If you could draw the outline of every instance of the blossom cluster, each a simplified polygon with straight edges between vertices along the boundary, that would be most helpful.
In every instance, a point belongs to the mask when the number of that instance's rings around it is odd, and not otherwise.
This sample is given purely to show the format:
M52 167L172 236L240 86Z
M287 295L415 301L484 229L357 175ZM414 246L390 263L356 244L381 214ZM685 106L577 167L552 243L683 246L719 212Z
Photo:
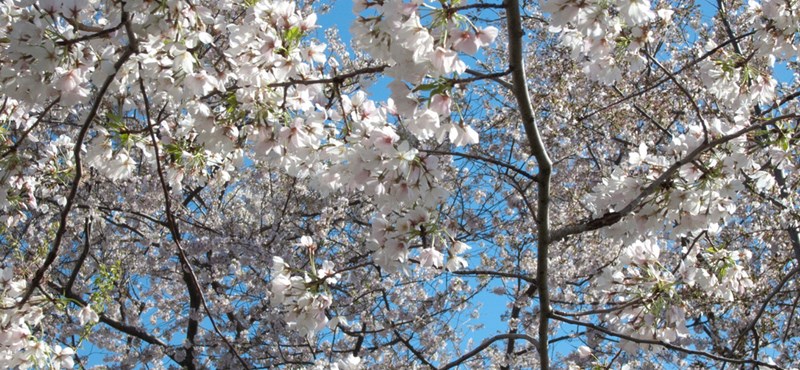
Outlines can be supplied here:
M611 84L622 79L623 64L628 65L631 72L641 71L647 64L647 60L639 53L639 49L652 40L656 21L660 20L665 24L670 22L673 11L667 7L654 11L649 0L593 1L559 0L542 1L542 11L551 14L551 30L561 33L562 44L571 50L573 59L580 61L586 75L593 79L607 84Z
M612 84L621 80L623 70L634 73L641 71L650 63L642 53L647 51L644 46L662 40L657 35L672 26L677 9L671 9L668 2L658 2L654 10L650 0L593 1L559 0L542 1L542 11L551 15L551 31L560 33L562 45L570 50L574 60L579 62L588 77L606 84ZM756 48L760 56L768 58L771 66L777 59L790 60L797 57L800 46L797 35L798 13L796 7L778 0L761 2L749 1L748 18L756 27ZM772 92L776 83L773 76L768 73L756 71L742 62L744 55L729 55L713 63L706 63L704 68L715 83L711 91L730 99L750 99L747 94L738 94L739 89L751 90L749 95L757 97L754 101L763 103L774 97ZM717 45L711 40L704 51L712 50ZM718 68L723 64L728 66L723 69Z
M449 119L451 114L451 100L448 89L435 83L443 77L460 75L466 71L468 65L460 59L460 54L473 55L481 48L492 43L498 34L497 28L491 26L479 28L447 9L433 7L422 2L405 2L401 0L392 0L381 2L355 1L353 12L361 15L351 28L357 46L367 52L374 58L389 65L386 75L394 79L389 85L391 93L391 112L403 118L403 123L409 132L421 141L435 138L439 143L448 137L456 146L478 143L478 133L463 123L451 123ZM431 91L429 97L419 97L419 91ZM426 109L420 109L420 103L426 101L430 103ZM431 24L422 24L424 15L430 20ZM421 89L426 84L439 87Z
M71 347L58 345L50 345L38 336L37 329L46 314L44 307L53 306L48 305L44 297L34 297L22 306L18 306L27 286L26 279L15 279L13 266L8 266L0 271L0 336L0 364L6 367L24 369L48 366L53 369L71 369L74 365L73 357L74 351Z
M368 99L363 91L342 94L342 86L313 82L336 77L341 62L325 55L326 46L306 36L317 27L315 14L299 9L293 1L257 1L243 5L227 4L213 11L208 5L171 1L160 3L137 1L115 4L84 1L50 1L31 6L30 2L4 2L0 15L8 27L0 28L0 39L9 39L0 47L1 83L6 98L0 115L16 129L27 132L1 167L0 206L6 226L14 226L35 211L53 211L52 203L39 204L37 199L50 198L63 207L68 200L58 189L76 173L75 147L92 176L119 184L130 183L161 166L172 194L178 194L188 187L225 187L243 166L265 164L283 169L289 175L308 182L321 195L363 193L378 205L374 217L394 224L418 216L433 224L446 217L435 211L448 194L440 182L449 163L440 157L421 154L419 149L428 139L460 146L479 142L475 129L451 119L451 100L444 86L425 100L417 98L412 90L424 82L460 75L467 68L457 53L473 55L492 42L498 33L495 27L479 28L448 17L434 23L435 32L421 25L418 5L392 1L378 7L385 15L379 26L384 35L391 35L395 42L374 44L368 51L389 65L386 73L395 77L393 98L382 105ZM86 127L78 137L71 133L40 137L41 120L45 114ZM387 267L408 262L403 254L414 236L404 235L404 252L396 254L390 243L374 247L378 264ZM424 266L442 267L443 242L423 251ZM451 249L450 270L466 265L466 259L457 256L464 248ZM33 156L31 147L42 141L44 156ZM318 297L317 307L326 306L322 295ZM306 333L319 329L314 325L304 328ZM336 105L329 104L334 96L341 100ZM96 114L103 115L102 123L96 123ZM375 234L369 240L381 240L383 236ZM236 14L234 22L224 15Z
M340 276L334 269L333 263L325 260L320 268L313 267L311 272L303 271L302 275L293 275L289 265L280 257L275 256L273 260L271 275L271 291L270 302L274 305L282 305L287 311L285 318L289 326L305 336L311 337L326 326L329 321L325 311L332 305L332 298L328 287L335 285ZM301 239L301 247L313 249L316 247L310 237L304 235Z
M687 317L693 317L707 308L692 301L701 295L701 301L724 302L733 302L735 298L755 287L745 267L752 256L748 250L732 251L710 247L703 251L699 246L684 249L679 268L671 270L665 264L658 241L648 239L643 241L637 241L624 248L620 257L612 266L605 268L595 281L600 302L612 301L624 307L604 315L603 319L614 331L642 339L658 340L668 343L674 343L689 337ZM625 340L621 348L634 353L638 348L653 349L650 345L642 344ZM723 312L724 306L715 305L709 310Z
M611 229L607 235L627 240L631 240L664 232L676 238L705 231L716 234L736 213L739 194L750 184L760 191L767 191L775 185L774 177L746 154L749 145L744 136L727 143L700 161L694 161L679 168L675 177L671 179L640 207L631 218L635 227L629 228L622 225ZM686 157L703 145L706 133L713 139L736 133L745 129L745 125L731 125L714 118L705 129L699 124L687 125L683 133L672 137L670 142L654 147L641 142L637 150L629 152L628 161L595 186L592 192L586 196L586 202L596 215L617 211L627 206L641 193L645 186L661 176L674 162ZM782 160L779 164L783 169L793 168L793 164ZM746 174L747 178L739 177L740 172Z
M686 317L687 305L679 299L680 295L675 291L676 277L659 262L660 248L655 240L636 241L624 249L617 263L605 269L595 282L603 301L613 298L617 303L633 302L623 309L605 315L604 319L613 330L638 338L662 340L670 344L689 335L686 325ZM623 348L634 353L638 346L633 342L625 342ZM635 304L638 299L642 304Z
M800 57L800 41L797 40L800 33L800 14L796 3L773 0L766 0L760 2L748 1L749 13L753 22L758 25L754 38L758 52L763 55L779 60L789 60Z
M166 366L236 368L287 366L293 364L347 370L369 367L411 368L420 362L439 367L546 367L549 336L560 323L586 327L562 340L581 346L562 363L615 367L622 359L641 366L660 346L640 342L668 342L678 356L715 366L731 359L759 366L774 352L780 365L792 365L798 331L793 324L800 241L796 238L798 1L717 2L718 8L646 0L544 0L537 3L398 0L354 1L351 49L328 29L322 42L316 12L325 10L330 2L178 0L14 0L0 5L0 245L22 272L38 271L32 285L7 267L0 277L0 366L65 368L84 354L63 344L90 341L118 368L143 363ZM485 322L480 299L488 291L506 298L508 331L475 348L475 333ZM387 85L386 100L369 95L372 82ZM792 83L776 77L777 68L796 72ZM78 339L73 320L85 328ZM552 315L539 306L550 300ZM629 354L617 357L619 343Z

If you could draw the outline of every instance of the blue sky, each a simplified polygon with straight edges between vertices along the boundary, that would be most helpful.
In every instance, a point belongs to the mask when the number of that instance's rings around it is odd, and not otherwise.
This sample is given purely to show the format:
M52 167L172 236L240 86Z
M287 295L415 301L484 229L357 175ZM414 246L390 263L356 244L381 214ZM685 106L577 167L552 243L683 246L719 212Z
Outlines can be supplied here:
M508 312L506 307L509 301L507 296L501 296L490 293L491 288L501 286L500 281L495 280L487 290L477 296L477 300L482 304L480 311L480 318L469 322L472 324L479 323L483 324L483 328L470 334L474 339L474 345L479 344L484 339L498 333L506 332L508 328L507 324L501 319L502 315ZM318 23L321 27L316 31L316 37L321 41L325 42L324 30L330 27L336 27L345 43L349 44L350 35L349 28L355 18L349 1L339 1L333 5L330 12L319 16ZM389 94L384 85L388 82L385 78L379 80L372 86L368 90L372 99L379 101L385 100ZM89 355L88 365L102 364L103 354L96 351L88 342L81 350L81 355ZM551 347L555 353L567 353L573 351L576 346L581 344L574 341L563 341ZM776 76L779 81L786 82L790 81L792 76L783 64L776 67ZM701 6L713 14L716 10L710 2L700 2ZM559 335L567 334L575 328L570 326L563 326ZM211 330L211 326L207 319L200 325L206 330ZM478 255L473 255L470 265L475 266L478 261ZM177 337L173 340L173 344L179 344L183 338ZM481 249L491 249L491 245Z

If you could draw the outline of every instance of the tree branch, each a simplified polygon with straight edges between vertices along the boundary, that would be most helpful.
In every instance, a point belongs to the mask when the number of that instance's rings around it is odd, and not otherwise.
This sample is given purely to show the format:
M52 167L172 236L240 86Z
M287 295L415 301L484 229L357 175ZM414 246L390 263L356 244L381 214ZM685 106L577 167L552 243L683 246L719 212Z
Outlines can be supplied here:
M612 225L618 222L624 217L632 213L634 209L641 205L647 197L656 192L666 180L670 178L684 165L692 162L697 159L701 155L717 146L728 142L748 133L761 129L766 126L785 119L800 118L800 114L788 114L757 123L731 134L720 137L707 143L702 144L684 157L671 165L668 169L646 187L642 191L636 198L619 211L607 213L599 217L591 219L582 223L565 226L553 232L551 242L560 241L568 236L594 230Z
M251 368L225 336L221 333L207 304L200 285L191 264L180 243L181 238L176 221L172 212L168 185L164 178L163 169L161 164L158 143L151 120L149 102L143 80L140 74L139 84L143 97L148 130L153 146L157 172L165 202L165 211L168 225L173 241L176 246L181 264L183 277L189 291L191 309L196 310L202 305L215 331L246 370ZM190 311L190 325L187 331L187 337L194 346L192 329L194 325L196 331L197 320L191 319L192 312ZM182 364L187 367L194 368L192 360L193 356L190 347L187 351L186 360ZM142 69L140 62L139 67L140 73Z
M138 45L134 42L135 38L133 34L129 34L130 41L127 47L121 56L114 65L114 71L107 77L98 91L95 99L82 126L75 144L73 148L73 154L75 161L75 172L65 206L61 213L59 224L52 246L43 264L36 272L27 291L19 302L20 307L25 304L33 293L40 285L48 268L52 265L56 258L64 235L67 227L67 220L75 199L82 176L82 172L81 151L85 137L92 122L96 116L103 99L109 87L115 78L117 73L127 60L136 52ZM128 13L123 9L121 24L130 22Z
M355 77L360 75L383 72L389 65L378 65L380 66L367 67L341 74L331 77L312 80L303 80L289 79L289 81L272 83L267 85L269 87L287 87L299 85L310 85L332 83L342 84L346 79Z
M636 343L662 346L668 349L692 355L700 356L719 361L737 364L752 364L766 367L774 369L782 369L781 367L756 360L736 359L717 355L707 352L682 347L659 340L636 338L626 334L618 333L601 326L590 323L580 321L553 314L551 317L556 320L575 325L586 327L603 333L609 335L623 339Z
M536 339L525 334L499 334L483 341L480 345L453 361L439 368L439 370L446 370L458 366L467 360L473 357L497 341L509 339L522 339L532 343L535 347L540 348L540 346Z
M549 370L548 338L550 306L548 286L548 251L550 243L549 207L550 199L550 180L552 168L552 164L537 126L528 89L523 56L523 39L524 35L521 24L520 5L519 0L508 0L506 4L507 14L509 61L512 72L513 93L516 98L522 121L531 151L536 159L539 167L538 180L538 199L536 219L538 236L537 245L537 277L540 306L540 314L538 348L542 370Z

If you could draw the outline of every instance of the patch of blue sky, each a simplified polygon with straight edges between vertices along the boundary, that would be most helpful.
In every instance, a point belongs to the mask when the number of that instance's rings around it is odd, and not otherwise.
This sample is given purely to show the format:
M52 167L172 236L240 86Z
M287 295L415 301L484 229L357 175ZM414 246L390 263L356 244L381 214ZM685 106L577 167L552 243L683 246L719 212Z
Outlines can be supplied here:
M509 311L508 307L511 302L508 295L499 295L492 292L496 290L508 290L514 282L493 278L487 286L475 297L476 307L480 317L465 319L462 323L469 335L475 339L473 346L478 344L485 338L508 331L507 315ZM349 29L356 17L351 10L350 3L341 1L331 7L330 12L319 16L318 23L321 27L317 31L316 37L321 41L325 41L324 30L328 28L336 28L345 44L349 43L351 36ZM391 79L386 77L381 77L367 89L371 98L378 101L385 101L389 95L387 86ZM475 248L471 253L470 266L478 266L481 253L494 253L499 247L491 241L483 241L483 247L477 249L475 243L469 243ZM87 346L82 347L80 354L88 356L88 363L100 363L106 354L96 348L87 340ZM702 11L704 23L713 22L717 12L716 3L709 1L700 1L699 5ZM775 68L775 76L782 84L792 81L793 75L786 62L778 62ZM571 352L580 344L570 340L560 341L552 347L555 354L565 354ZM470 68L480 69L483 54L479 54L474 58L463 58ZM570 335L582 329L572 325L562 325L557 336ZM687 39L689 46L699 40L695 29L688 28ZM180 346L186 336L176 335L171 338L169 345ZM203 330L209 331L213 330L210 322L207 318L200 323ZM479 283L478 278L465 278L474 286ZM154 313L148 312L141 317L146 322ZM157 328L165 323L156 323L151 326L147 325L148 330ZM247 158L244 166L250 167L253 163ZM322 332L320 338L325 338L333 334ZM481 206L471 200L470 208ZM442 287L431 286L431 293ZM522 168L525 163L512 163ZM535 251L535 243L531 243L530 249ZM665 54L657 58L668 58ZM457 152L463 149L453 149ZM471 325L477 325L473 330Z

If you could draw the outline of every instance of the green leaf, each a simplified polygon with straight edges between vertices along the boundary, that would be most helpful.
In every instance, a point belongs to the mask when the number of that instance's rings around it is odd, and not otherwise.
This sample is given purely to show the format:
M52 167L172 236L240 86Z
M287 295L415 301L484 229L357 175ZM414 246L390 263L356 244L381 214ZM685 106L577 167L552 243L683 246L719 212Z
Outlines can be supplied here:
M297 45L301 39L303 35L303 31L299 27L295 26L286 31L284 37L284 41L288 44L290 48Z
M419 85L412 90L412 91L416 92L417 91L430 91L436 88L438 84L434 83L429 83L427 84L423 84Z
M789 151L790 145L790 143L788 137L784 135L780 135L782 136L778 139L778 143L782 150L785 152Z

